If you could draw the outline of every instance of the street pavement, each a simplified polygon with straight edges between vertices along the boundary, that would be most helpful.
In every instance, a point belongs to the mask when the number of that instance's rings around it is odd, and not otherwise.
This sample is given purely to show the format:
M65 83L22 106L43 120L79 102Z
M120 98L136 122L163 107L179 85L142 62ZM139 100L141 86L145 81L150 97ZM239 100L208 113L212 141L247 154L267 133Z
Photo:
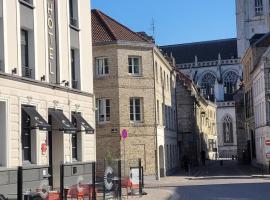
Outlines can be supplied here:
M148 194L139 199L146 200L270 200L270 176L261 176L260 171L259 171L249 166L238 165L237 161L224 161L223 166L220 166L219 162L213 162L202 167L194 169L192 175L182 174L180 173L176 175L163 178L159 181L146 182L144 191L148 193Z

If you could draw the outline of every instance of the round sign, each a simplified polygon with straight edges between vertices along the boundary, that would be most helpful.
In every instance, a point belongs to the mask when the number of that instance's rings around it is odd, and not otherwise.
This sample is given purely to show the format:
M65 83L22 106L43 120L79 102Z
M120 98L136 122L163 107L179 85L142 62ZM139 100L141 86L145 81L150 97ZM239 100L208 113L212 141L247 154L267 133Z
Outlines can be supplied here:
M128 133L126 129L123 129L122 132L122 138L125 139L128 137Z
M266 140L265 143L265 145L270 146L270 140Z

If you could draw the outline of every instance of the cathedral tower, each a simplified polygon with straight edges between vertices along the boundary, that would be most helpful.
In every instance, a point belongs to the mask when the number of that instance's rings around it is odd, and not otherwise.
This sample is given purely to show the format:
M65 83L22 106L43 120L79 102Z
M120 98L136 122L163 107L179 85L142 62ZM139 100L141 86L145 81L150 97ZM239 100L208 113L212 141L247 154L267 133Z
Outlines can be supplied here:
M250 44L250 40L254 35L258 34L262 34L266 33L270 31L270 1L268 0L236 0L236 13L237 27L238 49L238 56L241 58Z

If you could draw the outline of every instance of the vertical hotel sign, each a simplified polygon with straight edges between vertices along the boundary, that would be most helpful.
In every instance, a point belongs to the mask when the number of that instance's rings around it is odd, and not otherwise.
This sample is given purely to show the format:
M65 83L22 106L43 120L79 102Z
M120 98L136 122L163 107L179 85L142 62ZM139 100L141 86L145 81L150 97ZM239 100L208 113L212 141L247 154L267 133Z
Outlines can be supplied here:
M47 16L48 36L48 55L49 63L48 61L49 69L49 82L52 83L56 83L57 81L57 51L56 42L57 44L56 37L56 8L55 3L56 5L56 0L47 0Z

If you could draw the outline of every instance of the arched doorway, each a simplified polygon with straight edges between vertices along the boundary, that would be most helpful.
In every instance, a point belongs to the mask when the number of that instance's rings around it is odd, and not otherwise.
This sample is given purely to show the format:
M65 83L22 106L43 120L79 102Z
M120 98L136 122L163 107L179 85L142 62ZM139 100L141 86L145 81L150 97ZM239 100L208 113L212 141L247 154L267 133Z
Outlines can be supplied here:
M161 144L159 147L159 161L160 173L160 177L165 177L165 170L164 155L164 148Z

